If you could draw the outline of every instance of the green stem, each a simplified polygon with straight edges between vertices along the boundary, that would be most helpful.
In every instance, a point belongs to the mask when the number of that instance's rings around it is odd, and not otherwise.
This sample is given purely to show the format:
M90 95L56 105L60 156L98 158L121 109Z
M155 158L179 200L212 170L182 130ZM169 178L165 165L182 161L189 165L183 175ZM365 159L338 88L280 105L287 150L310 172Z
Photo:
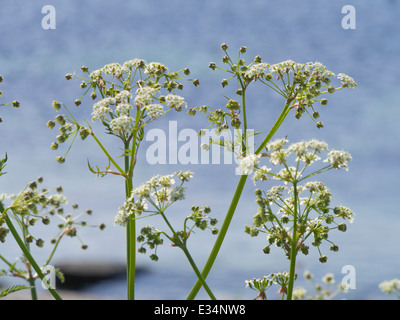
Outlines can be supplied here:
M216 300L216 299L211 290L204 279L189 252L186 245L186 240L185 240L179 244L176 245L181 248L185 254L188 260L198 279L198 281L200 281L202 285L205 289L209 296L212 300ZM166 223L173 234L173 239L179 239L175 231L163 212L164 211L160 211L160 213L162 217ZM185 230L186 228L186 222L185 224Z
M294 194L294 200L293 221L292 242L291 246L290 257L290 263L289 280L287 296L287 300L292 300L292 296L295 276L296 257L297 255L297 205L298 197L297 186L297 182L293 182Z
M9 214L5 214L5 220L8 227L14 238L22 251L24 255L38 275L41 280L44 281L48 282L44 275L43 274L39 266L34 259L20 237L8 215ZM56 300L62 300L62 299L59 295L54 288L53 289L49 283L48 289L49 291L53 296ZM2 213L4 212L4 208L0 202L0 212Z
M186 256L196 275L198 279L206 291L209 296L212 300L216 300L216 298L210 289L202 275L199 270L185 245L180 248L183 250Z
M38 300L36 287L35 283L35 279L32 277L30 277L28 281L31 287L31 296L32 300ZM29 273L31 273L30 270Z
M205 280L209 273L215 261L223 242L232 219L246 182L248 176L243 174L240 178L236 189L226 215L215 243L210 254L201 274ZM266 145L271 139L278 129L287 115L290 109L290 101L287 101L280 115L269 133L257 149L255 153L258 154L263 150ZM187 300L193 300L196 296L202 285L199 279L195 284L190 292L187 297Z
M136 258L136 223L135 219L129 219L127 225L126 233L127 249L127 294L128 300L135 300L135 280ZM133 187L132 176L128 176L125 181L126 198L130 197ZM124 158L125 162L125 171L127 175L130 170L130 157L126 155ZM129 149L129 143L125 143L125 150Z

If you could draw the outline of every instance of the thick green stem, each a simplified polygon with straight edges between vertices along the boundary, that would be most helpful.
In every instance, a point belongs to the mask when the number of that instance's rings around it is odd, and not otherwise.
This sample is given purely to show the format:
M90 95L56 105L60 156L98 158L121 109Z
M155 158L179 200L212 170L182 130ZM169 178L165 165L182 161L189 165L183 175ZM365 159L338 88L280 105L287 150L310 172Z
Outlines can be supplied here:
M135 219L129 219L127 225L126 231L127 251L127 294L128 300L135 300L135 281L136 259L136 224ZM133 181L130 175L125 181L126 198L130 197L133 187ZM125 155L125 171L127 175L130 170L130 157ZM125 143L125 150L129 149L129 143Z
M178 244L176 244L176 245L183 250L188 260L198 279L201 283L212 300L216 300L216 299L211 290L202 276L198 268L190 254L187 248L186 244L186 240L183 240L185 241ZM162 211L159 212L173 234L175 239L179 239L174 229Z
M238 184L229 207L223 223L220 230L215 243L203 269L202 274L203 278L206 279L215 261L223 242L231 222L243 190L248 176L246 175L242 175L239 180ZM269 133L257 149L255 153L258 154L264 149L267 144L271 139L278 129L287 115L290 109L290 101L287 101L280 115ZM188 300L193 300L196 296L202 285L199 279L195 284L187 297Z
M49 284L48 289L49 291L56 300L62 300L62 299L59 295L54 288L52 288L47 279L46 279L39 266L34 259L20 237L13 224L8 215L9 214L5 214L5 220L8 227L11 233L22 251L24 255L38 275L41 280ZM0 202L0 212L2 213L4 212L4 208Z
M31 296L32 300L38 300L36 287L35 283L35 279L31 277L28 281L31 287Z
M186 256L196 275L198 279L206 291L209 296L212 300L216 300L216 298L207 284L205 280L197 267L188 250L185 245L182 248Z
M293 220L292 241L291 245L290 258L289 283L288 285L287 300L292 300L292 296L295 276L295 272L297 252L297 222L298 214L297 205L298 197L297 186L297 182L293 182L294 194L294 199Z

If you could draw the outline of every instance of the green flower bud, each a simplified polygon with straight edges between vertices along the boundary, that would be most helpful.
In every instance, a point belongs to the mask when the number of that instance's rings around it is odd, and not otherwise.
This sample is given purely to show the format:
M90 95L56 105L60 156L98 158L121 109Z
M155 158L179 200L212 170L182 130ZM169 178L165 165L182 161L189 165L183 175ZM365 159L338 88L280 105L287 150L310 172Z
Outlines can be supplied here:
M328 256L321 256L319 259L320 262L322 263L326 263L328 258L326 257Z
M347 230L347 227L345 223L340 223L338 226L338 230L344 232Z
M196 110L194 108L190 108L189 110L188 108L187 114L193 116L196 114Z
M322 99L320 103L322 104L320 105L327 105L328 101L325 97L324 99Z
M193 80L193 83L195 87L198 87L200 85L199 80L200 79L197 79Z
M80 99L76 99L74 103L77 107L78 106L81 104L81 100Z
M209 64L209 68L211 68L213 70L217 69L216 68L216 64L214 62L210 62Z
M218 222L219 221L215 218L211 218L210 221L210 225L213 226L217 224Z
M104 230L106 226L104 223L102 223L99 225L99 229L101 230Z
M231 123L232 127L237 128L235 129L239 129L240 128L241 122L239 118L232 118Z
M264 76L266 80L271 81L273 79L273 75L269 73Z
M57 135L57 137L56 138L58 143L62 143L65 142L65 136L63 135Z
M66 121L65 120L63 116L64 115L57 115L55 119L57 123L58 122L60 125L64 125Z
M258 55L254 58L254 62L255 64L260 63L262 62L262 58Z
M50 222L50 218L47 216L45 216L42 218L42 222L44 225L48 225Z
M87 73L88 71L88 67L86 66L82 66L81 69L82 72Z
M222 43L221 45L221 49L225 51L230 47L225 43Z
M55 110L59 111L61 107L61 104L59 102L55 101L53 101L52 106Z
M32 235L31 236L30 234L26 236L25 239L27 243L32 243L34 239Z
M270 252L270 247L268 246L264 247L263 250L264 254L269 254Z
M15 100L15 101L12 102L12 106L15 108L17 108L21 105L20 104L19 102Z
M222 59L222 61L225 65L226 64L229 62L229 57L228 56L224 56Z
M70 80L72 78L72 74L68 73L65 77L66 80Z
M218 234L219 230L218 228L213 228L211 231L212 234L214 235Z
M150 257L150 259L154 261L158 261L159 258L158 257L156 254L152 254Z
M65 162L65 157L61 156L57 156L59 157L56 157L57 162L61 164Z
M335 252L339 251L339 247L336 245L332 245L330 248L330 250Z
M335 92L335 88L333 86L329 86L328 88L328 92L330 93L334 93Z
M43 240L39 238L39 239L36 240L36 245L41 248L42 247L44 246L44 240Z
M88 248L88 245L84 244L83 243L81 247L84 251L85 250Z
M245 46L243 46L239 49L240 53L244 54L247 50L247 47Z
M92 92L91 95L92 100L95 100L97 98L97 94L94 92Z
M144 247L140 247L139 249L138 247L138 252L144 254L146 253L146 249Z
M223 79L221 83L222 85L222 87L226 87L228 84L228 80L227 79Z
M47 123L47 127L51 129L53 129L55 125L55 121L51 120L50 119Z

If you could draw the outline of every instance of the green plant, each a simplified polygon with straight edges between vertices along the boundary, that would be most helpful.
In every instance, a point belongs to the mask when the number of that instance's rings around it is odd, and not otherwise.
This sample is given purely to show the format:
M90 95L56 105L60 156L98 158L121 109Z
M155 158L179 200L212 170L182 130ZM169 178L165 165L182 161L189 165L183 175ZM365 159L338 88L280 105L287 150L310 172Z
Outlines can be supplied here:
M77 204L72 205L72 213L68 213L64 207L67 202L66 198L62 193L62 187L57 187L55 194L46 189L39 189L39 185L43 182L43 178L39 177L36 181L29 183L25 189L18 194L14 195L1 194L0 199L0 242L5 243L7 234L11 233L23 253L19 260L12 262L0 253L0 258L7 266L8 270L2 270L2 275L15 277L23 279L28 282L31 290L31 295L33 300L37 300L36 279L40 279L43 283L47 283L50 293L57 299L61 299L54 287L55 283L49 283L43 270L50 265L56 251L59 247L61 240L67 237L76 238L80 240L82 249L87 249L88 246L82 242L78 235L79 228L85 227L89 227L86 221L81 219L84 214L92 214L91 210L87 210L75 216L73 212L79 209ZM46 241L39 236L35 230L35 226L42 225L52 227L51 223L53 219L58 220L57 226L58 232L50 241ZM50 248L48 257L40 267L38 262L34 259L31 248L33 245L40 248ZM55 269L56 274L63 282L64 278L61 270ZM99 227L102 231L106 225L103 224L91 227ZM50 242L47 246L44 244ZM4 204L9 201L8 205ZM20 262L23 267L19 266Z
M212 61L208 66L213 70L220 70L229 74L229 78L222 80L222 86L226 87L230 82L234 82L236 96L239 100L227 98L226 110L217 109L206 106L199 108L199 112L208 113L208 120L221 132L231 126L236 129L241 128L243 133L239 142L235 141L224 142L222 145L232 152L232 144L240 145L237 155L241 162L239 168L242 174L239 180L216 241L202 272L204 279L208 275L216 259L230 225L250 172L259 156L263 155L266 147L291 111L295 112L294 116L299 119L306 113L318 128L323 128L323 123L317 120L321 116L317 108L327 105L328 101L324 96L331 94L343 88L355 88L357 85L352 78L342 73L336 75L319 62L299 63L289 60L274 64L263 62L260 56L256 56L248 66L242 56L247 50L246 46L240 48L237 60L233 60L228 53L229 46L225 43L220 46L224 53L222 61L226 67L220 67ZM248 109L246 95L248 87L256 83L264 85L281 96L284 101L283 107L276 121L259 145L254 146L255 151L252 155L249 151L248 133L250 116ZM187 298L194 299L202 285L198 280L193 287ZM335 86L331 83L336 78L340 80L340 85Z
M199 81L195 79L188 79L181 77L191 74L188 68L177 71L170 72L166 66L158 62L147 62L141 59L133 59L122 64L112 63L92 72L85 66L80 69L89 76L85 77L70 74L66 74L66 79L78 78L82 80L80 87L84 90L84 94L73 103L77 106L81 106L83 97L90 92L91 100L101 99L91 106L91 117L92 123L100 125L100 130L114 137L120 142L122 151L116 155L112 155L109 147L104 145L101 138L95 133L96 129L86 120L81 123L74 117L73 113L62 103L54 101L53 106L58 112L62 107L66 110L66 115L60 114L46 124L50 128L54 128L57 122L60 126L59 133L50 148L57 150L60 144L70 140L71 144L65 153L57 158L58 163L65 163L65 158L77 136L84 140L89 136L93 138L105 156L109 164L103 171L98 167L94 168L88 163L89 169L94 173L101 176L108 174L113 174L123 178L125 187L125 198L130 199L133 188L133 177L139 148L145 134L145 127L151 123L156 121L171 110L180 111L187 107L186 100L174 92L184 89L181 81L192 81L195 86L199 86ZM135 299L136 240L136 224L134 217L127 220L126 227L127 269L127 293L128 299ZM121 164L117 158L122 158Z

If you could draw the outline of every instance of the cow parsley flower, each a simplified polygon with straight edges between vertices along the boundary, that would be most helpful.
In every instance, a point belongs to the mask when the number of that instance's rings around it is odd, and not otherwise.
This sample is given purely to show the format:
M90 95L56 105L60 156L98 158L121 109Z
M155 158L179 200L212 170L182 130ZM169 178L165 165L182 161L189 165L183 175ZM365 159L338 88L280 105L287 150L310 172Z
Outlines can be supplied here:
M254 184L259 180L264 181L268 180L270 176L268 174L271 170L272 169L265 167L267 166L263 166L255 170L255 172L252 178Z
M111 63L106 65L105 65L102 70L104 74L108 74L116 78L120 78L121 77L123 73L127 73L129 70L125 68L118 63Z
M339 79L342 81L342 86L345 87L352 89L357 87L357 85L353 78L345 74L341 73L339 73L337 77Z
M305 69L311 72L311 74L312 74L322 79L323 79L334 76L334 74L333 72L328 70L326 66L319 62L308 62L306 65Z
M270 65L266 63L257 63L250 67L250 69L245 72L245 76L246 78L255 79L260 78L265 75L265 72L269 70L268 69Z
M325 162L329 162L331 163L333 168L338 168L336 169L343 167L347 172L348 170L348 162L352 160L352 159L351 155L347 152L342 150L332 150L328 152L327 159L323 161Z
M166 99L166 103L170 108L174 108L178 111L182 110L183 107L187 108L187 103L185 102L183 97L176 95L172 94L168 94L165 98Z
M150 105L146 105L145 108L147 114L151 119L155 119L160 117L161 116L165 113L162 105L160 104L148 104Z
M241 159L240 163L237 169L240 175L247 175L252 171L254 170L257 165L258 167L259 162L259 158L262 156L259 154L249 154L251 155L245 157Z
M125 115L122 115L118 117L113 119L110 123L110 127L113 132L113 133L118 134L122 132L126 132L130 130L132 123L133 118L129 116Z
M144 86L146 87L139 87L136 91L136 96L134 100L136 105L140 106L144 106L152 103L154 99L154 95L161 89L148 86Z

